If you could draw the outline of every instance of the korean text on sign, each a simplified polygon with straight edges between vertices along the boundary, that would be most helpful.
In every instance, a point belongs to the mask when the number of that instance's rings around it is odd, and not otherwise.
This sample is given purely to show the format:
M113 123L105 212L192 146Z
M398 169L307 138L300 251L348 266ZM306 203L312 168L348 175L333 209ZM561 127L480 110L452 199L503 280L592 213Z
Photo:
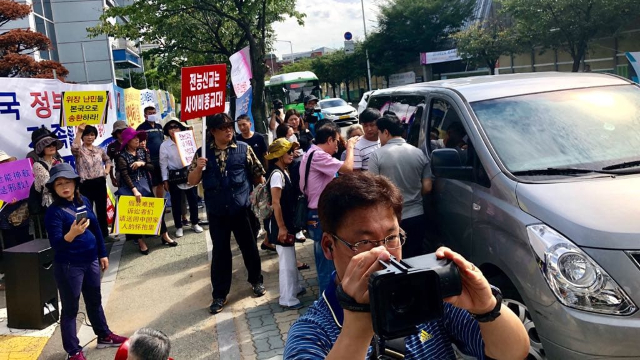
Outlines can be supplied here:
M63 108L61 114L61 118L67 126L77 126L83 124L87 124L94 125L103 124L107 114L108 95L108 91L69 91L63 93Z
M10 203L15 200L22 200L27 198L32 184L34 180L31 161L32 160L26 159L0 164L0 200Z
M217 113L223 112L225 105L226 75L226 65L208 65L206 66L190 67L182 68L182 110L181 117L183 121Z
M175 133L175 138L178 149L183 165L184 166L188 166L191 162L196 152L198 147L195 140L194 134L192 130L183 131Z
M118 200L117 213L116 211L115 225L116 233L121 234L154 235L159 235L162 217L165 207L165 200L161 198L151 198L143 197L139 203L134 196L120 196Z

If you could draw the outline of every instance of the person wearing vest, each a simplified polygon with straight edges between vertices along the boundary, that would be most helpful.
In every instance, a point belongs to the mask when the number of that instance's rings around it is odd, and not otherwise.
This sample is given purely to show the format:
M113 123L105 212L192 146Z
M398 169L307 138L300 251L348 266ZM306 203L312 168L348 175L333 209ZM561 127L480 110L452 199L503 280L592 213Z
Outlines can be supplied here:
M253 183L263 183L264 169L251 148L244 142L233 143L234 122L225 112L206 117L206 124L209 135L205 156L201 156L203 149L198 149L190 166L188 180L189 184L196 185L202 180L205 196L205 203L210 225L209 230L213 243L213 253L211 269L212 295L213 301L209 308L211 314L219 313L227 302L226 298L230 290L232 275L232 257L230 241L232 231L240 249L248 272L248 280L256 297L265 295L261 270L261 263L257 247L255 234L249 212L249 196Z

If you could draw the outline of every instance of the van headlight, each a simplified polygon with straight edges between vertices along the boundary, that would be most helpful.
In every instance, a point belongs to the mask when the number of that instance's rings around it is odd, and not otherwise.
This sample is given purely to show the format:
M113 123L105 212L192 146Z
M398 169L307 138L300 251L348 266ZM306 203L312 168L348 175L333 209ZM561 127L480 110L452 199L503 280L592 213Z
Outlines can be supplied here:
M607 272L584 252L565 237L546 225L539 224L526 227L529 240L543 275L551 289L560 302L566 306L581 310L612 315L628 315L633 313L637 310L636 306L617 283L609 276Z

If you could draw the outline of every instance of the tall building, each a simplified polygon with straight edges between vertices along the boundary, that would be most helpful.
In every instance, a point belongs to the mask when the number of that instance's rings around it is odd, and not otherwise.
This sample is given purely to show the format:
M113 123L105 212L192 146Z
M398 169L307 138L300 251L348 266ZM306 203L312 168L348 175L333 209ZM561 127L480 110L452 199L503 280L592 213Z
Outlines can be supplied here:
M132 43L119 39L108 38L105 34L90 39L86 29L98 25L103 12L110 7L130 5L132 0L17 0L17 2L30 5L33 11L28 17L8 23L0 30L8 30L16 28L29 29L45 34L51 41L53 49L46 51L41 51L34 54L35 60L53 60L58 61L69 70L69 74L65 79L70 82L87 83L101 83L112 82L119 77L123 69L137 69L141 67L139 52ZM113 21L125 21L120 18Z

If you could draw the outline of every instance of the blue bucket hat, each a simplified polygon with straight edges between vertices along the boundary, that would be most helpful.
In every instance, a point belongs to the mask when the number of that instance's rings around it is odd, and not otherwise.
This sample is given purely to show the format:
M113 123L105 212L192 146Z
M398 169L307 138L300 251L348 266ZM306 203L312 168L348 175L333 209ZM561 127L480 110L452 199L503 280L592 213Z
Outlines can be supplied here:
M50 177L46 184L46 185L51 192L54 183L56 179L61 178L72 179L78 181L79 177L71 165L67 163L61 163L51 168L50 173Z

